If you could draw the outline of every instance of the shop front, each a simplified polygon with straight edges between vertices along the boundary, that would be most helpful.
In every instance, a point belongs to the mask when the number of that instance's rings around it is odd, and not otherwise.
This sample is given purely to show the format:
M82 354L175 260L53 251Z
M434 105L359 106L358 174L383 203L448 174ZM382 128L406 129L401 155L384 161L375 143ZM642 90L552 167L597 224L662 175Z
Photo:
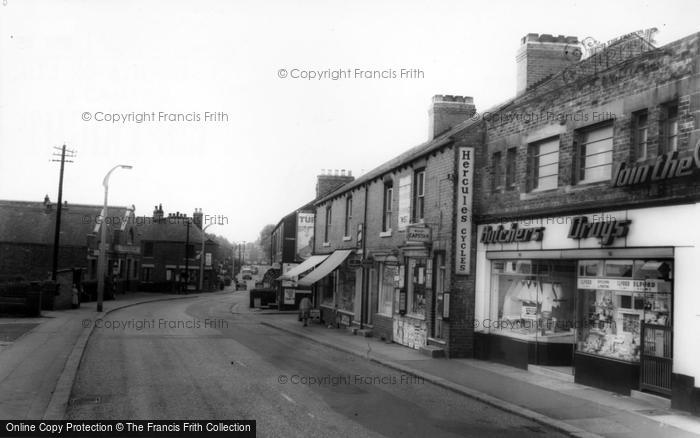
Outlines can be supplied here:
M671 397L674 377L674 353L684 355L674 348L675 309L695 290L687 268L692 252L683 251L689 242L687 231L695 226L697 208L693 205L631 210L572 216L564 216L478 225L478 234L475 326L475 357L525 368L538 365L573 374L576 382L625 394L637 389ZM672 216L679 227L676 231L659 225ZM681 362L698 353L688 351Z

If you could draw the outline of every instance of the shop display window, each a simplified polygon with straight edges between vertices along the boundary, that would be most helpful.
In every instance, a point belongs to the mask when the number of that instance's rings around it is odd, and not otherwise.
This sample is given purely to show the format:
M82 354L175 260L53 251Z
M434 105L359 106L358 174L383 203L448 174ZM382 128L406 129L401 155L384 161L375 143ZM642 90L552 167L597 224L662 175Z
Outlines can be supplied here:
M499 260L492 263L491 295L489 318L483 321L478 328L485 331L523 339L534 340L542 339L548 342L573 343L574 327L573 323L574 293L576 286L576 262L565 260Z
M393 299L399 273L398 265L395 265L383 263L380 270L380 286L379 313L391 316Z
M426 313L426 263L425 259L409 259L408 268L407 288L408 298L408 313L414 316L425 317Z
M338 276L337 291L337 304L339 309L352 312L354 311L355 301L355 295L356 273L354 269L340 267L336 272Z
M580 261L579 266L577 317L579 321L577 340L577 351L630 362L638 362L640 358L640 336L643 323L671 327L672 281L672 263L664 261L626 260L607 260L605 261ZM603 269L590 269L591 266L605 267Z

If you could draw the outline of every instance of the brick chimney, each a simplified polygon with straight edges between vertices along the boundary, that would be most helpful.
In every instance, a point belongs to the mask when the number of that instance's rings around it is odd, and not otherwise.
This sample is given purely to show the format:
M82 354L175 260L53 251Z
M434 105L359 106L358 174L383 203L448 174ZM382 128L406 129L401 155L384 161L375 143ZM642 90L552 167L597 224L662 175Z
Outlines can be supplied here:
M195 210L193 214L193 222L198 228L202 229L203 221L203 214L202 209L199 209L195 208Z
M155 222L159 222L163 220L164 218L164 213L162 208L162 204L158 204L160 205L154 207L153 216L154 223Z
M549 34L530 33L521 39L521 44L516 55L517 72L516 95L521 95L533 85L579 61L581 56L578 38L574 36L566 36L560 35L556 37Z
M429 110L429 139L433 139L443 133L473 116L476 111L472 97L451 95L435 95L432 100L432 104Z
M322 169L322 173L317 177L316 194L316 199L321 198L334 191L340 187L355 180L351 172L352 171L343 169L341 170Z

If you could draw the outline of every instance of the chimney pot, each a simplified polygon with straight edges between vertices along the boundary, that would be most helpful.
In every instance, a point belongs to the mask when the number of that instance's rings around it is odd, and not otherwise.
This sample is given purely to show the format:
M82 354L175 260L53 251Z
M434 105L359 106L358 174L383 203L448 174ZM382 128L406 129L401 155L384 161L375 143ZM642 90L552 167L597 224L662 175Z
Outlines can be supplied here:
M476 111L472 97L468 96L452 95L433 95L432 104L429 110L429 138L432 139L472 117Z

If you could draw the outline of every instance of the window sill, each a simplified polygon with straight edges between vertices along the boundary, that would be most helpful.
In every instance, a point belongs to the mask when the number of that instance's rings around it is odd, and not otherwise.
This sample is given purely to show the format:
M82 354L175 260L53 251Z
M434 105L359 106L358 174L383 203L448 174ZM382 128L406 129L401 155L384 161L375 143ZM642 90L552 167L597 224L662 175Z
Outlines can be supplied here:
M330 247L330 242L324 242L323 244L322 242L322 247Z
M351 241L352 239L352 237L350 236L344 236L343 239L343 241Z
M390 229L386 231L384 231L379 233L379 237L382 238L387 237L391 237L392 233L392 230Z

